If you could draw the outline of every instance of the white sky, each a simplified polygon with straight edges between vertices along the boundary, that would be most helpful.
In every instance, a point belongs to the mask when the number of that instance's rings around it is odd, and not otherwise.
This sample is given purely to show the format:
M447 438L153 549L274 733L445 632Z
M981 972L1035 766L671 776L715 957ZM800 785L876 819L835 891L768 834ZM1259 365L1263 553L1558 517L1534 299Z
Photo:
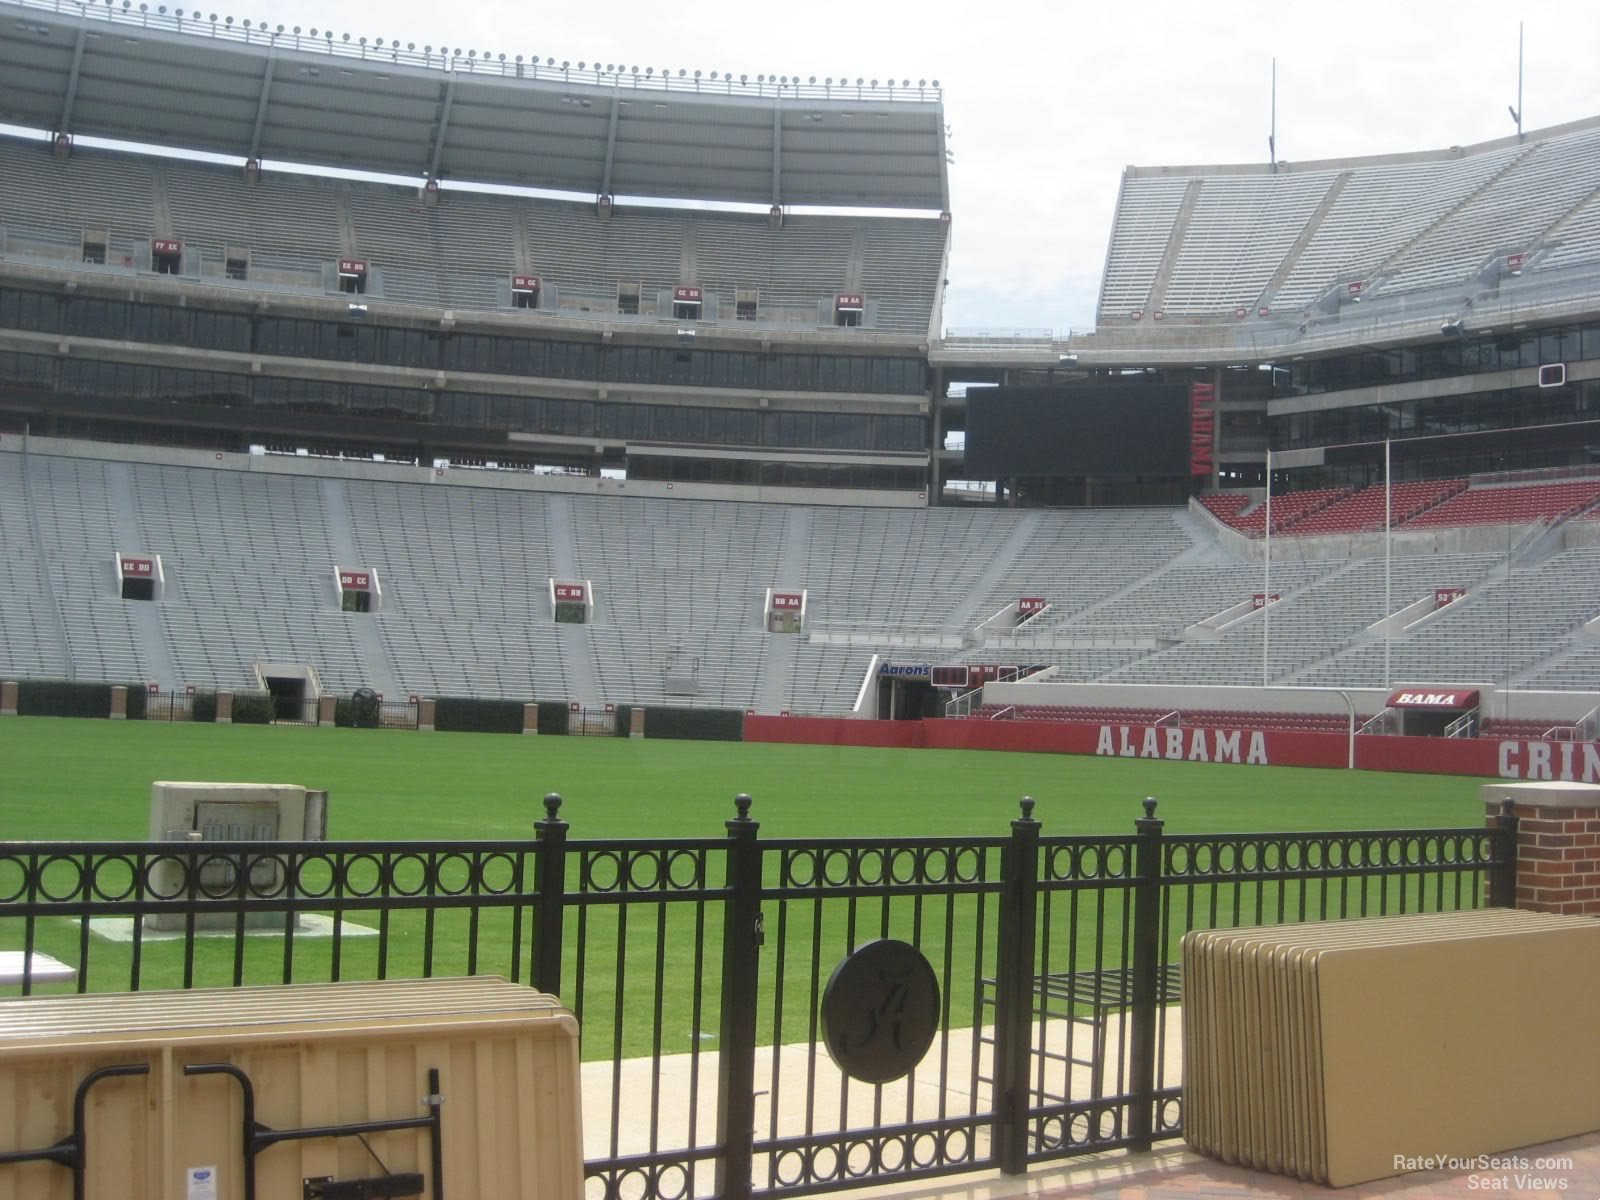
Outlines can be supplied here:
M365 36L549 57L758 74L940 79L951 137L954 238L945 311L946 327L1089 328L1122 166L1266 161L1271 61L1278 61L1278 158L1292 161L1438 148L1487 140L1515 132L1507 107L1516 100L1518 21L1526 25L1524 119L1529 130L1600 114L1600 4L1590 0L1529 0L1521 6L1477 0L1196 0L1004 1L988 4L950 0L594 0L550 3L492 0L446 7L405 0L213 0L219 13Z

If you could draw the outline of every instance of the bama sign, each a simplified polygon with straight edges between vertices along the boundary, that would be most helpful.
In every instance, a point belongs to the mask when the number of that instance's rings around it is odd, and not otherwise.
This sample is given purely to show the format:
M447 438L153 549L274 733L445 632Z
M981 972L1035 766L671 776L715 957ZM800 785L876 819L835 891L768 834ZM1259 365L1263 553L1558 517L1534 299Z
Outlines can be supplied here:
M1386 706L1396 708L1462 711L1478 707L1480 693L1476 690L1417 690L1397 690L1388 697Z

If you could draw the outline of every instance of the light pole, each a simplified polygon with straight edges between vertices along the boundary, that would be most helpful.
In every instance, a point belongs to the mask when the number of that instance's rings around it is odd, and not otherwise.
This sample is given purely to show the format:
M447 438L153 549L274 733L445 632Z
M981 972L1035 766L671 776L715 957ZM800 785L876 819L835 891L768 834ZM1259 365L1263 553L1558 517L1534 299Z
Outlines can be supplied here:
M1384 684L1387 689L1392 686L1392 631L1389 622L1393 614L1392 595L1392 501L1391 440L1386 438L1384 444L1385 528L1384 546L1385 550L1385 595L1383 633L1384 657Z
M1268 650L1270 630L1271 598L1270 576L1271 572L1272 496L1272 452L1269 446L1266 456L1266 488L1264 546L1262 668L1262 686L1270 686L1270 671L1268 659Z

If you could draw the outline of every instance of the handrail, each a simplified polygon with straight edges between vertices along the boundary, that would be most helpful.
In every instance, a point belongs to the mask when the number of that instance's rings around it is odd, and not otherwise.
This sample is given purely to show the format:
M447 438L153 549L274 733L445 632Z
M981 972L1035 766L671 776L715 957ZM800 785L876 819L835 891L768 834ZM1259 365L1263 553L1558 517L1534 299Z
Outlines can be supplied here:
M1356 731L1356 735L1387 735L1391 733L1391 728L1397 715L1397 710L1391 707L1386 707L1362 724Z
M1578 740L1595 740L1600 734L1600 704L1579 718L1574 724L1574 732L1579 735Z
M944 712L945 718L965 718L971 715L975 706L974 701L975 696L981 703L982 685L951 698L946 704Z
M1508 548L1506 558L1508 563L1512 562L1537 541L1555 524L1541 517L1534 520L1512 543Z

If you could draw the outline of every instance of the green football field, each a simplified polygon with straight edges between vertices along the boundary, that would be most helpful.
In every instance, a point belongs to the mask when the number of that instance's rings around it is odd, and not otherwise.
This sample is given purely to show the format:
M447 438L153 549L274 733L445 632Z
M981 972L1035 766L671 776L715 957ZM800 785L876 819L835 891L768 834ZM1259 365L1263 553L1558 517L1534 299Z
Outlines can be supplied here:
M1026 794L1035 798L1043 834L1131 834L1145 796L1155 796L1168 834L1477 826L1482 822L1478 779L970 751L896 750L699 742L17 718L0 721L0 841L145 840L151 782L159 780L289 783L328 790L331 840L526 841L543 813L542 796L559 791L572 840L722 838L738 792L751 793L763 838L1002 837ZM698 978L713 999L720 975L720 909L711 905L697 931L696 905L641 906L624 934L616 906L569 908L562 997L585 1014L585 1057L648 1053L658 1036L668 1053L706 1035L689 984ZM376 937L295 937L289 956L295 981L528 971L529 914L493 907L346 912L350 925L388 928L381 964ZM977 975L993 974L994 945L970 895L920 900L819 900L767 906L770 929L787 916L785 960L794 965L780 989L790 1014L803 1014L838 953L877 931L911 939L966 966L966 984L951 985L949 1018L954 1025L972 1020ZM90 990L179 987L281 982L289 945L271 933L197 939L187 962L184 939L149 937L136 951L127 937L83 936L76 919L36 921L33 947L76 965L88 954ZM1316 917L1321 905L1393 909L1404 883L1225 884L1175 891L1171 947L1187 925ZM1123 954L1123 891L1060 894L1051 934L1060 963L1117 963ZM0 948L20 949L25 927L0 905ZM1455 907L1452 895L1412 890L1405 906ZM18 870L0 862L0 896L20 890ZM442 871L441 886L463 886L460 861ZM775 1014L764 1006L760 1037L774 1038ZM67 863L46 867L46 881L72 878ZM400 875L419 876L425 855L417 855ZM790 1016L776 1036L791 1041L798 1033ZM714 859L709 885L723 883Z
M330 792L329 836L335 840L529 838L547 792L560 792L573 838L719 836L739 791L751 794L764 837L886 837L1004 835L1023 795L1034 796L1045 835L1131 833L1143 797L1156 796L1169 833L1460 826L1480 824L1479 780L1457 777L970 751L906 750L590 738L18 718L0 721L0 839L142 839L147 835L150 785L155 780L241 781L297 784Z

